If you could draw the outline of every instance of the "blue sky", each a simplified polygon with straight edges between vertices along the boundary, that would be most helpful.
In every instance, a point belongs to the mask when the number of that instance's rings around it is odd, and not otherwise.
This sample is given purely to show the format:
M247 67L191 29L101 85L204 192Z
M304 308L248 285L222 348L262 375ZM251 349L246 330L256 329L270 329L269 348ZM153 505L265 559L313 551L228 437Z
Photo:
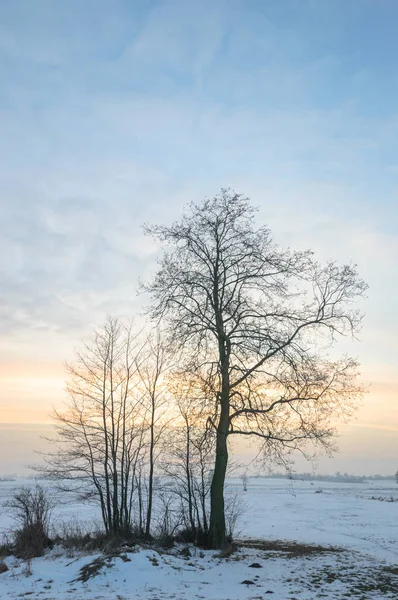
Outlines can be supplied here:
M168 222L178 217L184 205L229 186L252 197L260 209L259 222L269 223L279 244L313 248L320 257L356 262L370 286L362 342L349 350L361 359L365 380L372 383L372 392L359 418L361 427L398 427L397 375L398 325L396 316L398 237L398 43L396 34L398 3L394 0L156 1L82 1L0 0L0 334L0 409L8 422L17 406L28 419L40 421L62 392L62 360L70 356L76 342L107 314L126 315L139 311L143 300L136 295L137 279L154 271L156 246L140 232L143 221Z

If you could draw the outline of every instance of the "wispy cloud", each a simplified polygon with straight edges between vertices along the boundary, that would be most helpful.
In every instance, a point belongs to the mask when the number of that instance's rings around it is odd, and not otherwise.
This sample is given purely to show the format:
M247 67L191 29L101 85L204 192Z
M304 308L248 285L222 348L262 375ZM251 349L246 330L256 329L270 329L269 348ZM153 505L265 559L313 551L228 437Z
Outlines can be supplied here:
M58 361L70 354L75 342L107 313L130 314L140 309L141 298L136 298L136 279L153 271L156 246L141 234L141 224L146 221L169 221L178 217L185 203L214 193L227 184L251 196L260 207L259 221L271 224L279 244L314 248L321 258L352 259L371 286L365 308L367 315L361 344L356 348L370 381L387 372L394 386L398 328L393 300L398 294L396 259L398 252L398 188L396 179L398 116L394 100L398 91L395 24L398 10L394 3L365 0L361 3L300 1L242 2L115 2L97 1L58 3L44 1L15 3L7 0L0 5L0 206L0 361Z

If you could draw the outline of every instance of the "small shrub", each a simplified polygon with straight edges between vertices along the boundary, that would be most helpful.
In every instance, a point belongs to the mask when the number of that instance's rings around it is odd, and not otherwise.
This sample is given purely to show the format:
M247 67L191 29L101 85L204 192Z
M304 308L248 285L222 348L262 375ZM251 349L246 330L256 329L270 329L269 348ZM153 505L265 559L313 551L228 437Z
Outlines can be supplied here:
M188 527L178 531L176 536L176 540L183 543L188 544L193 544L197 546L202 548L206 548L208 544L208 532L203 530L202 528L198 528L194 530Z
M46 548L51 547L51 541L49 537L50 517L54 504L50 497L49 492L39 485L32 488L28 487L22 487L15 491L5 506L17 522L18 526L12 533L13 539L13 552L15 556L26 560L43 555Z
M0 574L7 572L9 569L5 562L1 561L0 562Z
M16 557L25 559L26 560L37 557L42 556L47 548L51 547L51 541L47 535L46 532L41 523L35 523L25 526L20 529L15 530L14 535L14 546L13 550Z
M13 544L11 540L7 534L3 534L1 539L0 542L0 562L2 562L1 559L5 557L10 556L13 554Z
M81 550L89 552L96 551L101 551L105 553L112 553L126 546L130 547L142 542L147 541L144 534L138 527L123 533L107 535L105 531L99 527L95 530L85 527L79 520L72 519L58 523L57 531L58 535L54 540L54 543L61 545L71 553L75 550Z
M182 542L187 544L190 543L195 543L196 539L196 533L192 528L188 527L184 528L177 532L176 539L180 542Z
M185 558L187 559L192 557L191 552L189 546L185 546L180 550L179 554Z
M90 551L103 550L109 539L104 531L100 528L91 531L83 527L82 524L74 520L63 522L59 538L55 541L68 550L79 550Z
M173 536L169 534L165 533L164 533L159 536L159 537L155 538L155 542L162 548L166 549L170 549L174 547L174 545L175 541Z
M235 536L237 524L239 520L244 512L244 506L241 499L239 494L236 493L231 495L226 498L225 509L225 513L227 534L227 538L230 543Z

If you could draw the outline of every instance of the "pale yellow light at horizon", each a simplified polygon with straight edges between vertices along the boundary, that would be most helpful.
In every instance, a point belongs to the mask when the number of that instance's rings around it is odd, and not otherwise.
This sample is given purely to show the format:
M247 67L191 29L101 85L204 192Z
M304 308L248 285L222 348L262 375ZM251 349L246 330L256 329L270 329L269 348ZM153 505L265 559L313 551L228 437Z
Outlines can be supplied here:
M66 374L62 363L17 363L0 363L0 422L7 423L51 423L50 414L54 406L60 408L67 397L65 390ZM398 377L396 381L375 381L371 384L362 404L351 423L357 426L375 428L398 428Z
M55 363L8 363L0 366L0 421L4 423L44 423L52 421L49 416L54 405L60 406L66 397L65 390L65 373L62 365Z

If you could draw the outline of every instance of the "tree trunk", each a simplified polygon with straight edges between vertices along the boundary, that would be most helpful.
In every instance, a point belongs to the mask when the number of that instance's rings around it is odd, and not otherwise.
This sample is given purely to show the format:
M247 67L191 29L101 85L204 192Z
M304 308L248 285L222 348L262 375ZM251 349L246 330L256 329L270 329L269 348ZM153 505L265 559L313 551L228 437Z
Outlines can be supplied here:
M226 534L225 509L224 496L224 486L228 461L227 439L229 410L229 400L222 402L220 421L217 429L216 452L215 467L213 475L210 493L211 497L211 509L209 531L209 545L213 548L224 548L228 542Z
M219 241L217 238L217 256L214 269L213 298L217 330L220 368L221 372L221 392L219 397L220 405L220 418L217 428L215 465L210 493L210 503L211 507L209 531L209 545L214 548L224 548L227 544L225 515L224 486L228 461L227 438L229 426L229 397L230 391L229 370L230 343L225 334L222 312L220 308L219 257Z
M148 500L147 511L145 531L145 536L148 540L150 538L151 520L152 515L153 495L153 481L154 473L153 460L151 457L150 464L149 476L148 487Z
M148 500L146 522L145 533L145 537L149 539L150 537L151 519L152 515L153 495L154 462L154 432L155 420L154 422L155 412L154 399L152 399L152 412L151 416L150 437L150 445L149 468L148 495Z
M207 533L208 531L207 513L206 506L206 499L205 480L204 467L202 462L201 473L201 483L200 498L202 511L203 527L203 531Z

